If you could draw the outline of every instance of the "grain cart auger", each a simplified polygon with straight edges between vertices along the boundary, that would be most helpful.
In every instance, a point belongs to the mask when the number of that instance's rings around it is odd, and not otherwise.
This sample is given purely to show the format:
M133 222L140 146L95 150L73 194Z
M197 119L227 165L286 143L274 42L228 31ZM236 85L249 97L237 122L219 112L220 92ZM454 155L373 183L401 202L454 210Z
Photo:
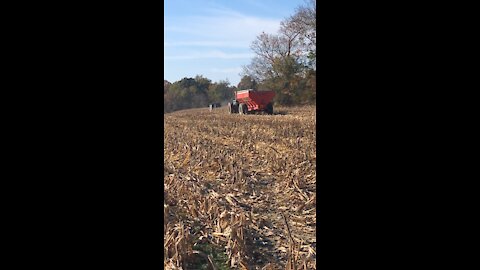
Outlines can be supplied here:
M266 91L259 91L251 89L246 90L235 91L235 97L232 101L228 103L228 110L230 114L234 113L245 114L251 113L253 112L264 111L269 114L273 114L273 105L272 101L275 96L275 92L270 90Z

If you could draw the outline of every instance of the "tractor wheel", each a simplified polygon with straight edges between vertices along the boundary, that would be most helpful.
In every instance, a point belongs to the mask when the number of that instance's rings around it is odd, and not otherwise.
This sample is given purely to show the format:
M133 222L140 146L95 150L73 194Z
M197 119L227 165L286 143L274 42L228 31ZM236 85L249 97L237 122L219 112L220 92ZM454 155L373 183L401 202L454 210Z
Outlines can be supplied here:
M232 114L233 113L232 108L233 110L232 106L234 106L230 103L227 104L229 114Z
M266 110L267 114L268 114L272 115L273 113L273 104L271 103L269 103L266 108Z

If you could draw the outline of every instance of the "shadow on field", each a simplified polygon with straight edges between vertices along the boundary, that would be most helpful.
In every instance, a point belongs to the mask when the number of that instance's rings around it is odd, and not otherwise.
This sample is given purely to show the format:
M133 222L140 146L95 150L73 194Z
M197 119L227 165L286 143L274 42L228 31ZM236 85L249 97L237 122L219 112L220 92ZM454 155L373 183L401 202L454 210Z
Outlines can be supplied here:
M272 114L274 115L287 115L288 114L287 111L281 110L279 111L277 111Z

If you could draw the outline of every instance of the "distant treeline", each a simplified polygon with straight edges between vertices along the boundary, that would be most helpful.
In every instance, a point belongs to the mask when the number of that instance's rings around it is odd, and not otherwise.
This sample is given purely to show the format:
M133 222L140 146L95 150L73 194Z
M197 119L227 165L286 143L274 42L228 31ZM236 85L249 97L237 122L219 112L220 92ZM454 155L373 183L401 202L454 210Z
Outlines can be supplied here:
M215 83L208 79L198 75L194 78L185 78L179 81L172 83L164 80L164 112L166 113L189 108L208 107L208 104L213 103L220 103L223 101L232 99L236 87L231 87L229 81L222 81Z
M192 78L185 78L179 81L172 83L164 80L164 103L165 113L188 108L207 107L209 103L220 102L233 99L235 90L251 89L262 90L273 90L277 93L273 103L280 105L292 105L315 104L316 99L316 0L308 0L306 5L298 7L293 15L282 21L279 32L275 35L264 33L260 34L251 44L251 48L255 55L250 64L243 67L242 78L238 86L230 86L229 81L221 81L213 84L209 79L199 76Z

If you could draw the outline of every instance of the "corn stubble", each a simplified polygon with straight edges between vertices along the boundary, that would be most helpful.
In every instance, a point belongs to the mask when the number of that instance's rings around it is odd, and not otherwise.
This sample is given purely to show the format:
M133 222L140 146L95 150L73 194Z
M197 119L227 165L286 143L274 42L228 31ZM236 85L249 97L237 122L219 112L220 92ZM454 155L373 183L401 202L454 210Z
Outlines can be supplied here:
M206 109L195 109L166 114L164 120L164 265L166 269L316 269L316 168L315 107L283 108L284 114L272 115L229 115L224 108L210 112ZM224 254L223 259L214 260L214 254L209 254L200 247L210 246Z

